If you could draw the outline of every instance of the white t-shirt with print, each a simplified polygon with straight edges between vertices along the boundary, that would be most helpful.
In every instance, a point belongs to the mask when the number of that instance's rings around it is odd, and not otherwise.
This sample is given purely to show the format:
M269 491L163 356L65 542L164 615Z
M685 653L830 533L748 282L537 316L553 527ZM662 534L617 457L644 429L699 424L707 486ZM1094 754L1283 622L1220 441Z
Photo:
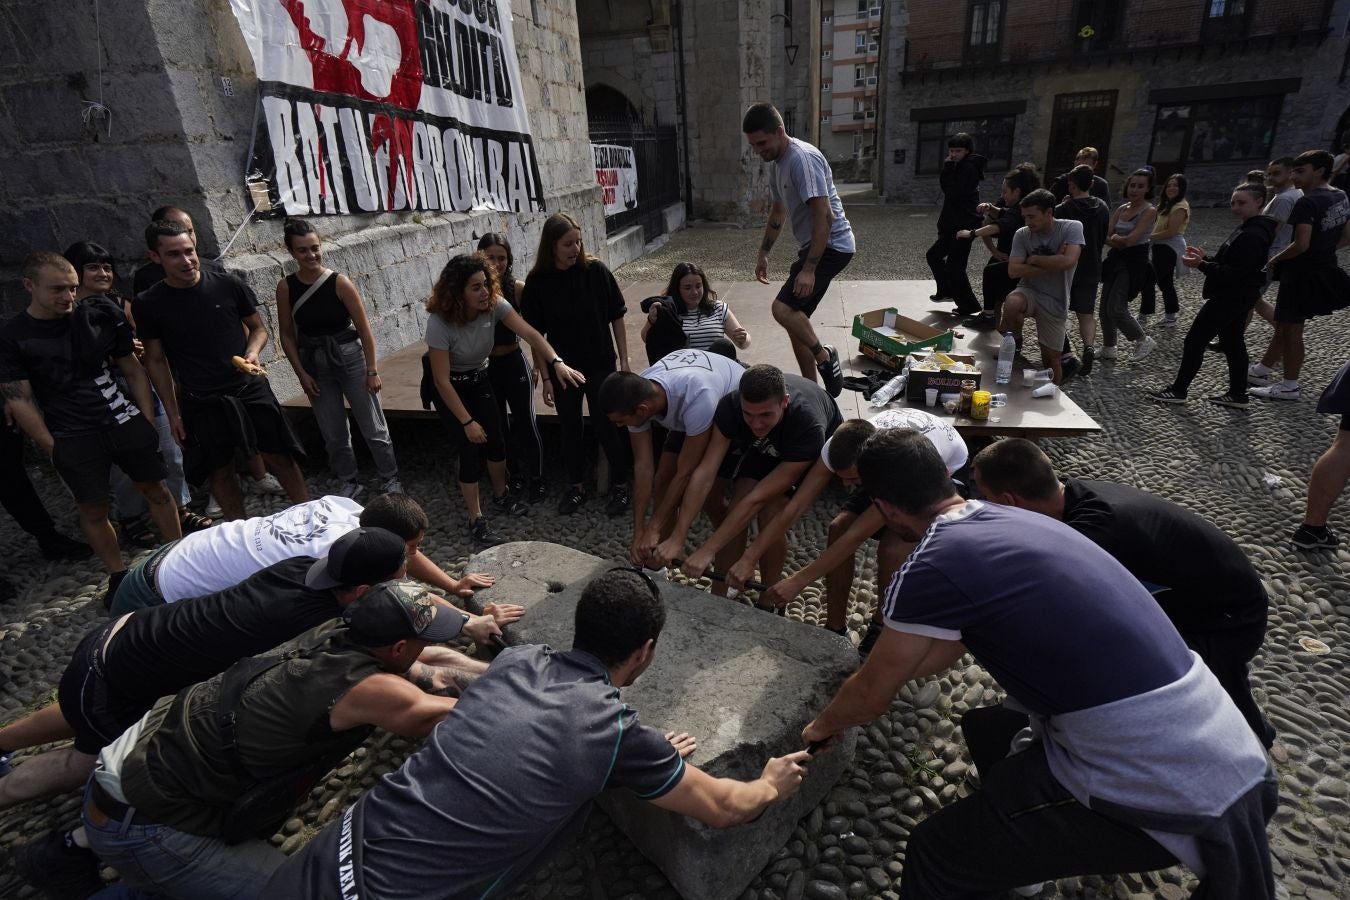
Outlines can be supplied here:
M342 496L326 496L296 505L270 516L225 522L184 537L168 553L156 573L156 583L165 601L169 603L213 593L238 584L262 569L281 561L299 556L324 557L337 539L359 527L363 506Z
M968 458L968 449L964 441L948 421L919 409L886 409L870 420L877 430L900 428L919 432L929 440L941 456L949 474L953 474L964 466ZM836 471L830 464L828 455L832 438L826 441L821 453L821 461L832 472Z

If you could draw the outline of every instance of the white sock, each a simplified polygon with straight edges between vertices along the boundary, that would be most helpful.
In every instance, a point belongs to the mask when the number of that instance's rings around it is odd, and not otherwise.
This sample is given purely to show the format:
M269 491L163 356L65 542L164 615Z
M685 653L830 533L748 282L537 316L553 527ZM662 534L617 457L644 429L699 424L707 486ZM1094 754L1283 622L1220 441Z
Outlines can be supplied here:
M1287 378L1281 381L1281 387L1293 390L1299 388L1299 382L1295 379L1287 379Z

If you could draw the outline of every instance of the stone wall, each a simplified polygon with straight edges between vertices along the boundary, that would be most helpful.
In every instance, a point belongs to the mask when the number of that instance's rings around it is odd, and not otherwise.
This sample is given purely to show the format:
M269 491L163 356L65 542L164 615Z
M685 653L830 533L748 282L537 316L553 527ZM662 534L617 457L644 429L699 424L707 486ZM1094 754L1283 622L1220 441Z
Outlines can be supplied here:
M4 116L0 150L0 298L9 312L27 301L15 277L17 263L32 249L61 249L76 240L91 239L111 248L126 275L144 255L140 235L151 209L166 202L185 207L194 216L203 256L214 257L240 228L248 208L243 188L257 97L252 62L228 4L206 0L159 0L104 9L96 27L94 7L0 0L0 116ZM330 242L328 264L352 276L365 298L383 355L421 337L422 304L437 271L449 255L466 250L486 230L504 231L513 240L518 274L530 267L544 214L521 215L479 211L471 214L400 213L325 217L317 224ZM512 0L513 26L547 211L567 210L580 219L588 249L604 255L604 223L589 150L576 13L571 0ZM269 301L289 259L281 246L279 220L262 220L244 227L223 261ZM111 133L101 121L82 122L81 103L101 99L112 112ZM286 366L277 366L279 394L293 393Z
M921 203L941 201L937 176L915 174L918 123L911 121L911 109L1025 100L1026 113L1017 117L1012 162L1027 160L1045 166L1056 94L1100 90L1119 90L1110 144L1108 171L1102 173L1118 188L1129 171L1148 162L1157 108L1148 98L1153 90L1301 77L1299 91L1285 95L1271 153L1273 157L1331 145L1340 116L1350 107L1350 84L1339 84L1335 78L1347 49L1343 30L1319 42L1270 41L1242 49L1193 49L1096 63L1055 66L1010 64L999 68L995 77L935 71L901 80L898 60L889 67L881 187L888 202ZM1263 167L1265 159L1204 163L1188 162L1185 168L1193 198L1216 203L1226 201L1230 187L1250 168ZM892 46L902 45L907 31L912 29L914 0L893 0L890 23ZM981 190L985 197L995 197L1002 172L990 172ZM904 162L897 162L895 150L904 150Z

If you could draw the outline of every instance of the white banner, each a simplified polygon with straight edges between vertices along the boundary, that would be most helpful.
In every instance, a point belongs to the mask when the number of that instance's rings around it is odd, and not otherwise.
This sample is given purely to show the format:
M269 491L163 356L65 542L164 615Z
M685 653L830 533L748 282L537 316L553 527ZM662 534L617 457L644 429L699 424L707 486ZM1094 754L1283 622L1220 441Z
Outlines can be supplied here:
M638 184L634 150L628 146L592 144L597 183L603 188L603 199L606 217L636 208L638 196L637 192Z
M264 171L273 170L272 186L287 214L297 215L419 210L465 211L480 208L519 212L543 210L544 205L512 30L509 0L229 0L257 69L269 152L259 147Z

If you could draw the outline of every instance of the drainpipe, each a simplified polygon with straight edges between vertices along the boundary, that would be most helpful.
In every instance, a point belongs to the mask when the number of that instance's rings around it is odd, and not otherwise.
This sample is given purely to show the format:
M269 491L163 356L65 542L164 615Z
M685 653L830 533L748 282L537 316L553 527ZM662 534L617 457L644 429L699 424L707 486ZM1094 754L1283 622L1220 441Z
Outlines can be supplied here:
M690 168L689 130L686 104L687 94L685 60L683 38L683 0L672 0L674 11L675 46L676 54L678 95L677 112L681 134L683 165L684 197L687 222L693 222L692 183Z

